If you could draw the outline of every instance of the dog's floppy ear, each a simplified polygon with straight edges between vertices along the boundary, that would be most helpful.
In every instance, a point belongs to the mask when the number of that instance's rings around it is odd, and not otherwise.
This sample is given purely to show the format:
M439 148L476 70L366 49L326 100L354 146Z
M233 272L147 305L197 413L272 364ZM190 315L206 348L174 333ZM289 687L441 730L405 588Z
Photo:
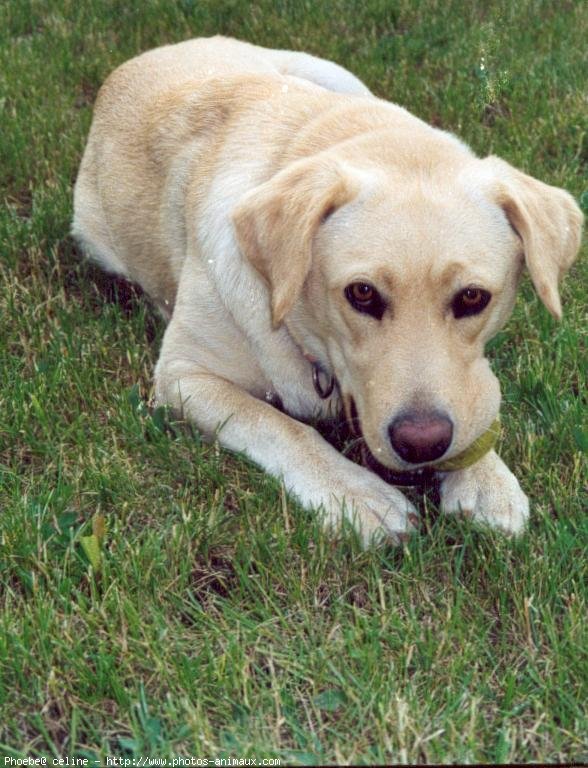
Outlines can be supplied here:
M292 307L302 288L311 265L313 239L321 222L335 210L350 200L356 192L356 186L341 167L331 159L316 157L294 162L269 180L246 194L232 214L238 243L242 252L265 279L270 287L272 320L274 327L278 326Z
M561 320L562 311L558 288L559 282L576 258L580 245L583 216L572 196L563 190L543 183L517 170L501 159L491 156L481 162L490 168L493 175L493 194L496 201L503 209L511 225L522 241L525 260L530 276L539 296L551 314Z

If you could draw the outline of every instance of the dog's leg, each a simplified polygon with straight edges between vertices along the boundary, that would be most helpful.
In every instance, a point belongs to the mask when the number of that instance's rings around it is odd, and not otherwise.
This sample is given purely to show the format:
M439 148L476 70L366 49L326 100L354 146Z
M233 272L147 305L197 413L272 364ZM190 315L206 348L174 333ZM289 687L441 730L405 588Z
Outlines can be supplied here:
M447 473L442 482L441 491L441 510L446 514L462 514L477 522L483 523L509 534L518 534L523 531L529 516L529 503L516 478L494 451L490 451L479 462L465 469Z
M406 538L418 522L416 511L411 503L398 491L364 468L352 463L332 447L311 427L295 420L228 381L207 371L190 361L166 356L164 340L164 350L156 369L155 380L156 398L159 403L169 405L195 424L209 438L217 436L220 444L233 451L242 452L273 476L282 479L287 489L306 507L323 512L325 524L336 529L345 516L357 526L365 545L372 540L387 537L397 542Z

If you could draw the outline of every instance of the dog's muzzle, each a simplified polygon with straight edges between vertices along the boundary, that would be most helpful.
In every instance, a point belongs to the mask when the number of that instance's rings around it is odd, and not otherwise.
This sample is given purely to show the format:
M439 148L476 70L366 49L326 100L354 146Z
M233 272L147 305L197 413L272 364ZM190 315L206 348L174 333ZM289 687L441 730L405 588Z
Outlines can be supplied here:
M451 458L431 463L426 466L410 471L395 471L384 466L373 456L364 441L364 448L362 452L365 464L386 477L391 484L398 485L422 485L430 480L433 474L437 472L447 472L465 469L473 465L494 448L501 434L501 424L498 416L488 429L459 454ZM304 355L311 364L313 384L318 395L322 400L330 397L337 383L334 374L327 371L318 360L309 354ZM361 430L358 418L353 418L354 427L361 435ZM356 413L353 398L350 398L351 402L350 408Z

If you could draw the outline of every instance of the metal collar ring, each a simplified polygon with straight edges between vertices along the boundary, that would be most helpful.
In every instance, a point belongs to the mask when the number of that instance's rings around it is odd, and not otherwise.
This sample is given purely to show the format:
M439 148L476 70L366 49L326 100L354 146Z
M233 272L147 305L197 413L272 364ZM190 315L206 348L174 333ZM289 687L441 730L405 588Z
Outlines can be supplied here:
M329 374L324 368L322 368L318 362L313 362L312 367L312 373L313 383L318 396L322 399L327 399L333 392L335 385L335 378L333 374ZM325 386L321 380L321 375L328 378L326 385Z

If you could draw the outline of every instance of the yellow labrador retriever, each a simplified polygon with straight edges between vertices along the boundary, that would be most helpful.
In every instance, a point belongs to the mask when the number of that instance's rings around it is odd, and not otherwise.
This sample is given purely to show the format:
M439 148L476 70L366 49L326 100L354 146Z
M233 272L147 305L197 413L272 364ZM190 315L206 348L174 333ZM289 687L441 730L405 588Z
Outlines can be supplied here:
M155 374L157 402L171 405L230 450L242 452L284 483L303 505L321 511L328 525L352 518L367 543L374 535L401 540L417 525L417 511L399 490L337 452L305 420L344 409L358 419L368 451L383 465L397 471L435 466L465 452L496 420L500 403L499 385L484 356L484 345L509 318L524 263L544 304L555 317L562 315L557 285L579 249L582 216L571 195L527 176L496 157L479 159L455 136L427 125L403 109L373 96L361 82L340 66L305 54L265 49L222 37L189 41L149 51L118 68L102 86L75 190L73 233L87 253L105 268L139 283L169 320ZM446 514L462 513L511 534L522 530L528 517L528 500L513 475L492 449L472 466L441 474L441 508ZM284 411L270 404L277 395Z

